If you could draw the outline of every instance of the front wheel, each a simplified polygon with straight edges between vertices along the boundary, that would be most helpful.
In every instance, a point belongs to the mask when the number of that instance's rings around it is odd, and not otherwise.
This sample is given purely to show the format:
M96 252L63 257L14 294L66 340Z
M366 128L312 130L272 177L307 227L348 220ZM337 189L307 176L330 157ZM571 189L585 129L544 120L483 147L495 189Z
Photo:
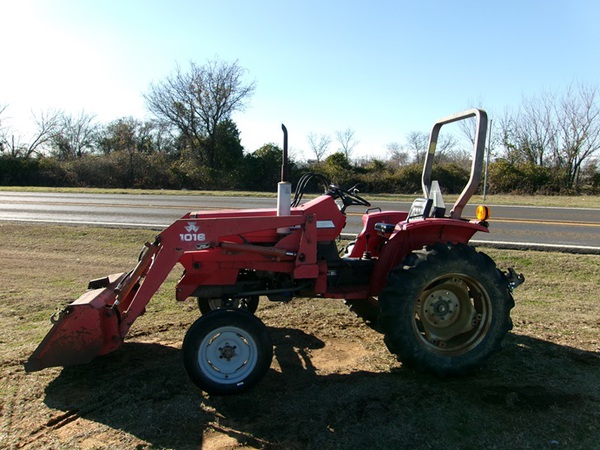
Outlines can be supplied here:
M510 310L514 305L506 278L496 267L492 259L466 245L438 244L425 250L412 252L404 262L390 273L388 284L379 295L379 304L381 309L380 322L385 335L385 343L403 364L441 376L461 374L480 366L495 352L500 349L502 339L511 327Z
M220 309L202 316L191 326L186 335L182 347L184 368L193 383L207 393L218 395L236 394L245 391L259 382L269 369L273 355L273 346L266 327L258 318L242 310Z

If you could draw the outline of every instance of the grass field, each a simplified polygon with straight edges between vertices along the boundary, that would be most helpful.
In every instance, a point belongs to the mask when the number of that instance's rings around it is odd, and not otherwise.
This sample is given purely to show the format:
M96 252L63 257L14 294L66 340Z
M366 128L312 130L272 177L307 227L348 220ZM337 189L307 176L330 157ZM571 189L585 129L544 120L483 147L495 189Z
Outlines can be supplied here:
M271 303L262 299L257 314L269 328L275 345L275 359L265 379L249 393L233 397L211 397L196 389L188 380L181 364L180 347L185 332L199 314L192 299L182 303L174 301L174 285L179 274L177 269L148 306L146 314L137 320L121 350L84 365L25 374L21 366L50 328L48 316L80 295L90 279L132 268L142 244L154 236L153 231L29 225L0 223L0 448L55 449L135 448L212 449L262 448L275 449L513 449L600 449L600 303L597 295L600 284L600 256L483 249L502 267L513 266L526 275L526 283L515 291L514 328L505 340L503 351L493 357L485 368L469 376L442 380L404 369L385 348L382 337L351 314L340 300L298 299L287 304Z

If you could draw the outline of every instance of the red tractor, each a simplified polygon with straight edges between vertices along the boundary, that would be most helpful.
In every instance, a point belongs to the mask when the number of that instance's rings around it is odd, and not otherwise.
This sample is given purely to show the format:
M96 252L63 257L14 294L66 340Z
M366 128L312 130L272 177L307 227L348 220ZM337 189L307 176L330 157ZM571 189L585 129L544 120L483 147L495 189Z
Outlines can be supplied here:
M343 190L315 174L305 174L299 181L292 201L290 183L280 182L278 209L233 210L214 212L190 212L161 232L152 243L146 243L135 268L128 273L113 275L90 281L88 291L52 318L54 326L24 366L28 372L49 367L83 363L119 348L133 323L178 262L185 268L176 288L177 301L197 297L202 316L189 328L182 346L184 368L193 382L201 389L212 394L234 394L256 385L272 364L273 349L266 326L254 315L260 295L272 301L290 301L294 296L344 299L358 315L379 325L388 348L404 364L442 376L460 374L482 365L496 350L511 326L512 290L524 280L511 269L502 273L491 258L467 245L475 232L488 232L488 208L478 207L476 220L462 219L462 210L480 183L488 118L484 111L474 109L439 120L433 127L422 176L423 197L415 200L409 211L384 211L374 208L353 189ZM431 178L437 140L441 126L475 116L476 134L470 179L451 210L447 213L438 183ZM363 216L363 229L342 256L336 244L346 223L346 208L357 205L369 208ZM303 193L312 178L325 184L325 194L302 204Z

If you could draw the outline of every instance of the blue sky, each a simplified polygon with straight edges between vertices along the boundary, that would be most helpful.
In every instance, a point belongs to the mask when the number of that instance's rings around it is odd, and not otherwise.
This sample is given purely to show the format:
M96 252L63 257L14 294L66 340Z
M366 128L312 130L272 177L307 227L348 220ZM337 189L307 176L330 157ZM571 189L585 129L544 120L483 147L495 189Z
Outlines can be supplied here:
M535 96L543 90L558 90L575 81L598 85L600 74L600 2L571 0L469 1L322 1L85 0L0 0L0 40L1 44L0 105L9 105L4 115L7 124L25 135L33 112L54 108L77 114L82 111L96 115L99 122L108 122L124 116L147 117L143 97L150 83L160 81L173 72L177 63L184 68L192 61L201 64L216 57L228 61L236 60L248 70L247 79L257 84L248 108L234 116L246 151L252 151L268 142L281 143L280 123L285 123L290 133L290 145L298 156L308 156L307 133L334 135L336 131L352 128L359 143L354 156L385 156L387 143L402 142L409 131L428 131L435 119L476 105L487 109L491 118L519 105L523 96Z

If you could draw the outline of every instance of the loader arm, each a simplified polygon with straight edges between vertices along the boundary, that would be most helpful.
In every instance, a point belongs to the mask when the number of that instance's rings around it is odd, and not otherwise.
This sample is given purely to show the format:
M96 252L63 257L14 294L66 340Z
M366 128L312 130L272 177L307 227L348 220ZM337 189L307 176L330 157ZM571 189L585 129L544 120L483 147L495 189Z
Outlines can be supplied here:
M164 230L151 245L147 242L135 268L125 274L118 274L90 281L89 290L50 319L53 325L47 335L24 365L26 371L31 372L54 366L62 366L89 362L95 357L115 351L121 346L128 331L136 319L145 312L145 307L165 280L175 265L186 255L185 261L196 259L200 268L203 260L209 261L216 254L228 264L228 254L241 253L257 254L278 259L291 257L291 262L279 263L289 265L296 277L303 278L316 277L319 273L316 261L316 219L307 211L294 215L274 217L270 212L248 211L236 214L227 213L205 214L187 214ZM302 253L289 251L280 247L262 247L227 241L231 239L243 240L252 235L259 240L273 239L285 242L285 238L278 237L277 228L297 227L295 233L300 236Z

